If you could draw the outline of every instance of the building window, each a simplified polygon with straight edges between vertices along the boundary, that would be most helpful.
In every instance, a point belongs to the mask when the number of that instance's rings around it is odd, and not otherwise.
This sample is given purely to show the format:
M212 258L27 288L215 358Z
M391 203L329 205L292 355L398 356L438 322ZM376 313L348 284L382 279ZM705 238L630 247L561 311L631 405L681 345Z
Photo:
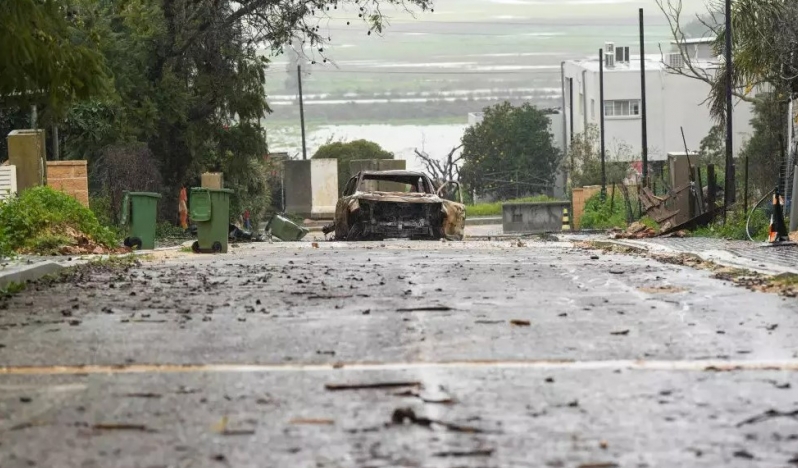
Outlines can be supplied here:
M584 115L585 113L584 95L581 93L580 92L579 99L579 103L580 115Z
M640 116L640 100L607 100L604 104L604 115L607 117L617 117Z
M595 119L595 99L591 99L591 108L590 117L591 119Z

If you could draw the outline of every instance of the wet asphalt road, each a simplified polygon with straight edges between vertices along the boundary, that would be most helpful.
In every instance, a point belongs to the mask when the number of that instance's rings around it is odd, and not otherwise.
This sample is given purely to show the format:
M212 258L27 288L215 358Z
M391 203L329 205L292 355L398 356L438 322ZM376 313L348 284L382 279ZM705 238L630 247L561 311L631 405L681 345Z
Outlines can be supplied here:
M771 295L750 292L710 278L708 273L642 258L575 249L567 244L498 242L319 244L262 244L239 247L226 256L182 256L143 264L120 274L92 273L80 282L30 290L7 301L0 316L0 400L0 467L224 467L522 467L797 466L798 454L798 303ZM332 391L325 385L396 383L396 387Z

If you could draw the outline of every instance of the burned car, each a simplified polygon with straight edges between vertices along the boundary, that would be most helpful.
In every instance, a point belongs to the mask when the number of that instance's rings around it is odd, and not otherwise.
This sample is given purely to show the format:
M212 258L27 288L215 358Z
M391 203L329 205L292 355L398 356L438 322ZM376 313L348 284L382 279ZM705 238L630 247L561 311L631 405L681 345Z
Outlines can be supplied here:
M351 178L346 185L343 193L337 204L334 225L326 227L325 232L335 231L335 238L342 240L375 240L389 238L463 240L464 235L465 217L465 207L462 202L459 184L455 182L447 182L436 189L431 179L421 172L405 171L363 171ZM459 201L442 198L446 194L455 194Z

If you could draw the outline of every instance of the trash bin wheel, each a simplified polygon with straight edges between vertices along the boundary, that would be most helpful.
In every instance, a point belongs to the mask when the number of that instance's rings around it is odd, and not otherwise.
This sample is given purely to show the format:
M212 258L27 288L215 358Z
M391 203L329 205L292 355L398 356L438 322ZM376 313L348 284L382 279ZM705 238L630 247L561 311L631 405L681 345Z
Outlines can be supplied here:
M124 241L124 245L129 248L134 249L140 249L142 246L142 241L140 238L136 237L127 237Z
M200 248L199 243L200 242L196 241L192 244L191 249L193 253L200 253Z
M219 242L217 241L213 243L212 248L213 252L216 253L221 253L222 251L222 244Z

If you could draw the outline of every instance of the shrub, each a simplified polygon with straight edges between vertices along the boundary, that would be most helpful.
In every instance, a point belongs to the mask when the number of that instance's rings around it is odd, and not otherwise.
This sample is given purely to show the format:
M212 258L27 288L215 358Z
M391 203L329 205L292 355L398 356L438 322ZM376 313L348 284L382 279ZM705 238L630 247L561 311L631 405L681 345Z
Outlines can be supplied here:
M627 224L623 197L616 195L614 200L608 195L604 201L601 200L601 194L597 194L587 200L580 222L580 226L585 229L600 229L625 228Z
M72 242L71 235L76 234L82 235L97 244L107 247L113 247L117 242L117 237L113 231L101 225L94 213L72 197L48 187L37 187L22 192L19 196L0 203L0 254L9 255L15 252L51 253Z

